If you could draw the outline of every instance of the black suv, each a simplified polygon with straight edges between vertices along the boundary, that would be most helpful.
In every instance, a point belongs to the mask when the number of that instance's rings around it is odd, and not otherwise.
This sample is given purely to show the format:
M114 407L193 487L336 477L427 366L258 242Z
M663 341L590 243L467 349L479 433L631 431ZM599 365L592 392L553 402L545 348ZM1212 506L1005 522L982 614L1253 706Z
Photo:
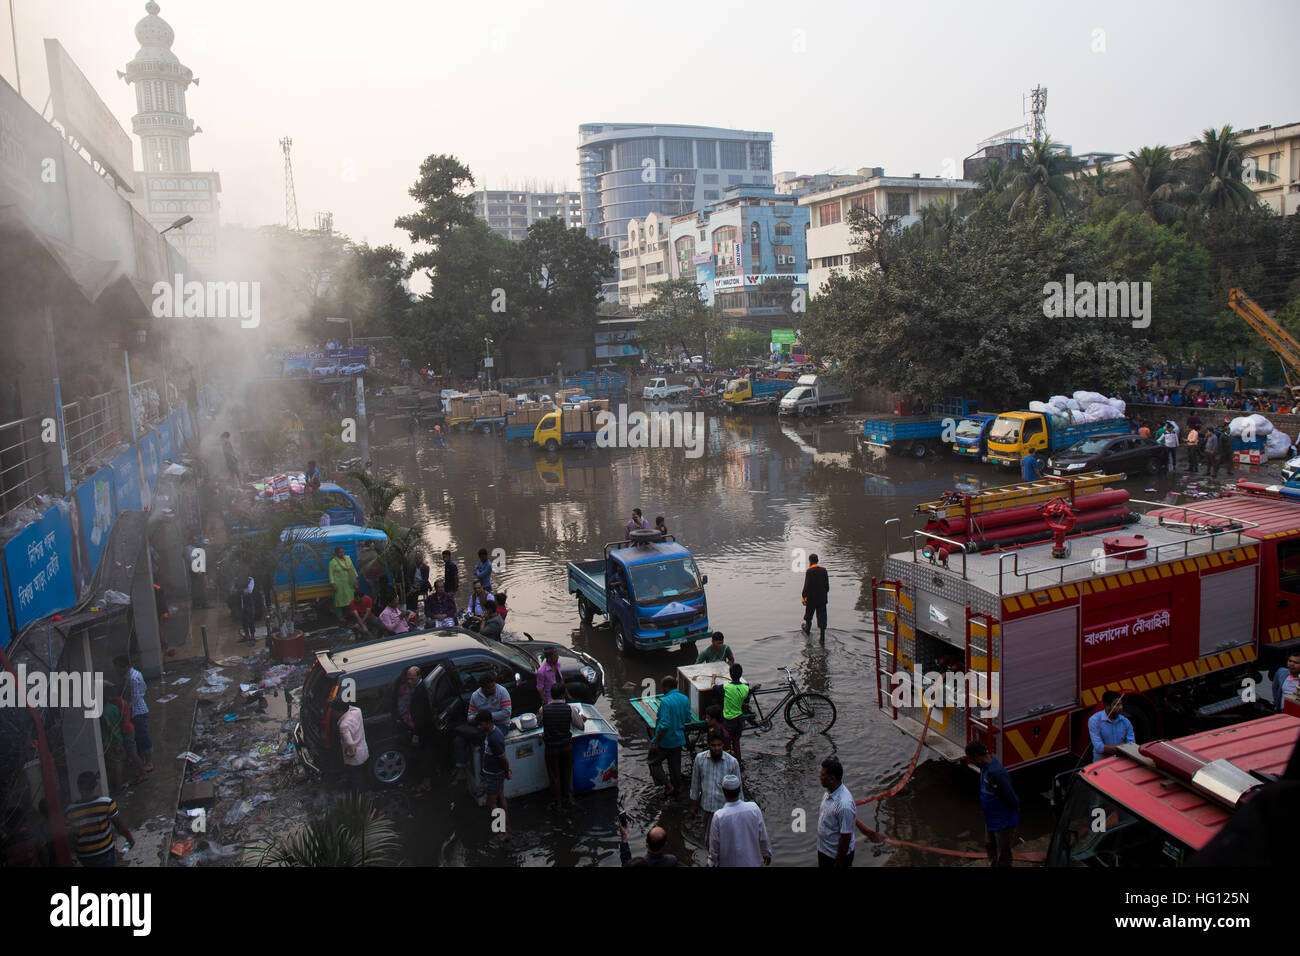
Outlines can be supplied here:
M450 751L450 729L465 721L468 700L484 675L491 673L510 695L513 715L538 712L541 705L535 679L547 647L558 646L564 679L573 700L592 704L604 693L604 670L594 658L550 641L498 642L459 628L447 628L407 634L317 653L316 660L304 683L300 719L293 736L300 759L313 771L337 772L342 768L341 751L331 729L331 708L344 680L351 680L351 702L362 710L371 769L377 782L388 786L402 781L412 761L406 733L397 715L396 698L399 681L410 666L419 666L422 678L418 692L425 694L434 723L432 738L436 751Z

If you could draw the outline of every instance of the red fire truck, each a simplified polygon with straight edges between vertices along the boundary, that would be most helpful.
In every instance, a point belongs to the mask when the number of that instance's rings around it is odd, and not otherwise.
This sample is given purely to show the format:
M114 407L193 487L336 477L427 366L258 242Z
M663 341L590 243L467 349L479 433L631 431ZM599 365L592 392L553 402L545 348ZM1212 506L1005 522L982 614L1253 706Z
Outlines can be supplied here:
M1048 866L1156 867L1180 866L1189 861L1261 787L1283 775L1300 734L1300 719L1286 713L1274 715L1169 741L1121 746L1120 752L1072 774L1057 777L1056 805L1063 806L1045 859Z
M1237 722L1271 703L1271 695L1255 686L1300 640L1300 506L1266 490L1232 493L1186 506L1131 500L1116 476L1093 473L949 495L917 507L929 520L888 557L881 577L873 580L878 704L908 733L920 737L943 755L960 759L966 742L979 739L1011 770L1089 750L1086 723L1107 690L1121 691L1139 743L1206 722ZM900 536L900 520L886 521L887 546Z

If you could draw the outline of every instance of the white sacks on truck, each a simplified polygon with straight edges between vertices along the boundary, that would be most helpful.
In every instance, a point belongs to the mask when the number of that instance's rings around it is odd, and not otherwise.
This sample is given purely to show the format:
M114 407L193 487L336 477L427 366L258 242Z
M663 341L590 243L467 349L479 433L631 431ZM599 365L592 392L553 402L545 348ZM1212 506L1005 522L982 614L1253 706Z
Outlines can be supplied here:
M1268 419L1258 414L1233 418L1229 424L1229 433L1235 437L1241 437L1245 434L1250 434L1254 437L1264 437L1274 431L1274 427Z

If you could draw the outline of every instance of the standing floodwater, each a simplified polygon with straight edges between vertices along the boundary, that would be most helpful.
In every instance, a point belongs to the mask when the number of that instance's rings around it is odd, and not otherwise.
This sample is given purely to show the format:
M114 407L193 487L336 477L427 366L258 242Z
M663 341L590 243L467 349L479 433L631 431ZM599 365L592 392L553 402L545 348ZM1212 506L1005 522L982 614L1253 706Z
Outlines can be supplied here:
M494 587L508 591L509 629L568 644L596 656L605 666L608 696L599 703L621 736L619 799L629 815L633 853L644 853L644 831L657 823L670 831L670 852L701 865L704 861L702 824L688 815L689 802L667 803L649 776L645 725L628 702L695 657L677 650L620 657L602 617L594 627L580 627L576 599L567 592L566 562L600 557L603 544L623 539L630 510L640 507L651 526L659 515L708 576L709 621L733 650L751 685L777 686L787 665L802 689L831 696L839 715L829 735L809 737L794 734L779 714L768 734L746 731L743 742L745 796L763 809L776 865L814 865L816 823L822 792L817 771L822 758L834 753L845 767L845 782L857 799L888 788L903 774L917 746L876 709L870 584L884 560L883 521L900 515L909 530L914 506L947 490L1007 483L1019 477L947 457L924 460L876 459L860 449L854 420L731 419L709 415L704 456L689 459L682 449L566 449L556 455L479 434L451 436L444 452L423 435L413 446L397 423L380 426L374 465L423 490L421 510L394 515L400 523L422 520L429 555L450 547L464 570L481 548L504 550L504 569L493 574ZM491 844L486 813L462 797L450 808L444 795L420 803L404 852L412 863L618 865L617 803L611 790L579 797L572 817L549 812L545 793L511 803L511 841L503 848ZM926 754L916 775L900 795L861 808L860 819L883 834L917 843L981 850L983 825L970 771L956 771ZM826 642L802 633L801 591L809 553L816 553L830 577ZM856 866L889 862L936 865L951 859L864 841L859 835ZM1029 840L1048 831L1047 808L1028 799L1020 833ZM1163 497L1169 481L1161 477L1154 492L1145 479L1126 484L1135 497ZM781 700L778 694L761 698L764 707Z

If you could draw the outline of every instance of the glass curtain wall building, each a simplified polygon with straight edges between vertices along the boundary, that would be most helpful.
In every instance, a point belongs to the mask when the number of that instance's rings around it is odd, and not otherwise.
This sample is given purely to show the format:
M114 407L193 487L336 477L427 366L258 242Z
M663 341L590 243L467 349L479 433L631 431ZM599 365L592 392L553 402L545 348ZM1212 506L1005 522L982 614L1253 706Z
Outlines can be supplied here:
M582 223L589 235L618 252L627 240L629 222L654 213L666 220L679 215L699 211L719 200L728 185L772 185L771 133L696 126L596 123L579 126L579 167ZM618 285L617 278L605 288L606 299L617 301Z

